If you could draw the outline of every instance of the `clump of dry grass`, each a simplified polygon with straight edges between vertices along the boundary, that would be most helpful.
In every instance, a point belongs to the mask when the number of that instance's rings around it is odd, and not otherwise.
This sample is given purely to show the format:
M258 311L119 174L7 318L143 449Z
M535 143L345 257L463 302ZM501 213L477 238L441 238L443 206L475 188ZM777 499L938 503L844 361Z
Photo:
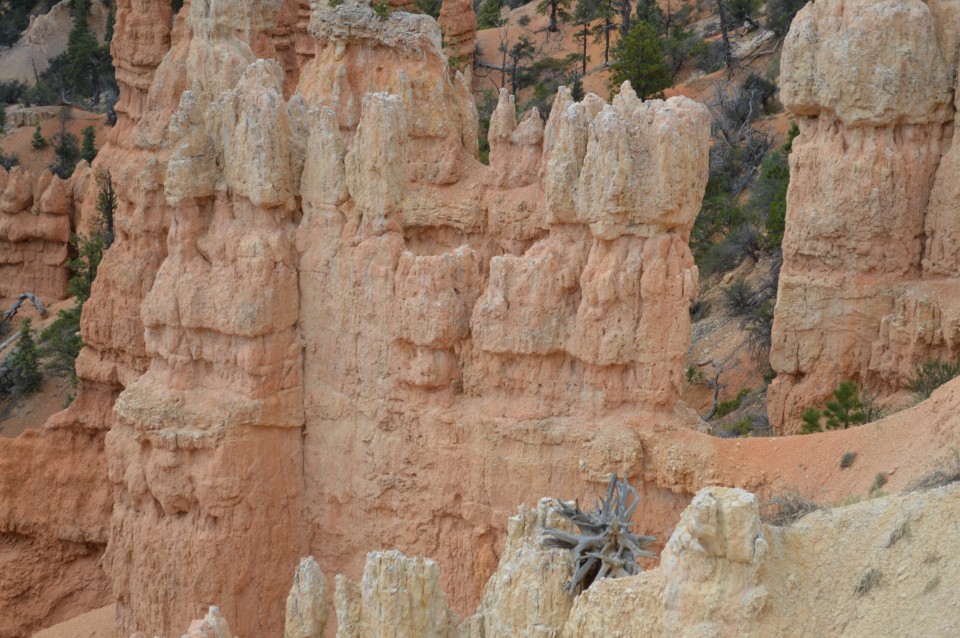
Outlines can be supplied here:
M812 512L821 509L822 505L804 497L796 492L786 492L772 497L761 504L760 508L761 520L767 524L782 527L790 525Z

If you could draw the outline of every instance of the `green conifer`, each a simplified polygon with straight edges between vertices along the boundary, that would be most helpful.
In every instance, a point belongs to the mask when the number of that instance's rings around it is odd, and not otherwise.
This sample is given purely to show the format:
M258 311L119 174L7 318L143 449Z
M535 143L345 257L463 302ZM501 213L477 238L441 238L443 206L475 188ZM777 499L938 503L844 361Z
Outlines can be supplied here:
M40 122L38 121L35 126L34 133L31 139L31 145L34 150L41 150L45 148L49 145L48 141L42 135Z
M43 378L39 363L39 355L31 325L31 320L28 318L23 320L20 331L20 335L14 349L5 361L10 390L11 394L26 395L39 390L42 384Z
M97 150L95 146L95 131L93 126L88 126L81 131L82 135L82 139L81 158L89 163L92 163L97 154Z

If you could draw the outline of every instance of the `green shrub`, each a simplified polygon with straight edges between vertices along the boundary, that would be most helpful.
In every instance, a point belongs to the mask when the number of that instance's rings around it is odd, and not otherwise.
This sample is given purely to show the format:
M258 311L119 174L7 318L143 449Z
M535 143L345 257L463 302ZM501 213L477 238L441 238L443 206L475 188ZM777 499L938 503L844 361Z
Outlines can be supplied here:
M8 171L15 167L20 165L20 157L17 153L6 154L0 151L0 167L1 167Z
M381 19L384 19L392 13L392 9L387 2L381 0L372 4L372 7L376 16Z
M809 0L766 0L766 11L767 15L764 23L766 28L772 30L781 36L787 33L794 17L799 10L804 7Z
M754 425L753 421L748 417L744 417L724 427L724 434L735 437L746 437L751 435Z
M888 476L885 472L877 473L873 482L870 487L869 491L871 495L881 491L881 488L887 484L888 480Z
M28 84L17 80L12 81L0 81L0 104L14 104L19 102L28 89Z
M734 398L722 401L719 402L715 413L715 418L721 418L739 409L744 398L748 396L751 390L750 388L743 388Z
M418 13L429 15L435 19L439 18L441 7L441 0L414 0L414 7Z
M711 303L704 298L702 292L691 303L689 311L691 322L695 323L709 316L711 308Z
M725 53L723 43L718 40L704 43L704 46L697 50L695 56L695 64L696 68L706 74L710 74L719 70L725 66Z
M849 451L843 454L840 461L839 465L840 469L846 469L851 467L857 456L855 452Z
M906 491L913 491L936 488L955 483L960 481L960 453L954 450L952 456L949 460L945 459L940 462L940 467L920 478L912 482L906 489Z
M725 304L726 308L731 315L735 317L742 317L747 315L754 309L756 301L752 287L743 276L739 276L730 285L722 289Z
M918 398L922 400L930 397L934 390L960 375L960 360L951 362L947 361L935 361L931 360L917 365L913 376L907 382L907 388L916 394Z

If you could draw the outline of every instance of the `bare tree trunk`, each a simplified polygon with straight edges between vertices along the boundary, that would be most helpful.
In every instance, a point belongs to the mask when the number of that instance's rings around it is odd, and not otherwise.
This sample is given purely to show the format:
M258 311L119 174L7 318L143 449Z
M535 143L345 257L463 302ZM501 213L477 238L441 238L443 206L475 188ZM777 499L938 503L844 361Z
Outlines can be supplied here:
M605 38L604 63L605 65L609 64L610 38L610 33L613 27L611 19L608 16L605 20L604 34Z
M41 317L45 317L47 313L46 309L35 295L31 293L22 293L9 309L0 315L0 334L3 334L8 328L14 317L17 313L25 300L31 301L39 313ZM0 346L0 350L11 341L9 340Z
M557 4L558 0L552 0L550 4L551 10L550 19L550 23L548 29L549 31L554 32L558 31L557 22Z
M728 28L723 0L717 0L717 4L720 21L720 26L721 30L725 61L728 71L728 76L733 74L734 62L732 54L732 50L729 38Z
M631 17L632 7L631 0L621 0L620 7L621 21L620 28L622 37L627 35L631 27Z
M582 39L582 74L586 76L587 68L587 41L589 34L587 27L589 25L585 22L583 26Z

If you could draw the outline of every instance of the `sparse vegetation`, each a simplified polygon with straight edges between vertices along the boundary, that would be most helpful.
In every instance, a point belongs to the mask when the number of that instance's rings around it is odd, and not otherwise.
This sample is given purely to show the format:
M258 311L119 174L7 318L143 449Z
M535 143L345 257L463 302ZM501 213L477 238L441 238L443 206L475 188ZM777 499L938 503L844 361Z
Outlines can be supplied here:
M20 158L18 154L14 153L7 154L0 150L0 167L8 171L20 164Z
M870 487L869 492L871 496L876 495L880 492L883 487L887 484L888 480L888 476L885 472L881 472L876 474L873 482Z
M812 512L821 509L821 505L800 495L795 490L772 497L761 504L760 510L761 520L767 524L782 527L790 525Z
M479 160L485 164L489 164L489 157L490 149L488 137L490 122L493 113L496 109L498 98L497 94L491 89L485 89L477 99L476 104L478 115L478 134Z
M442 4L441 0L414 0L414 9L418 12L432 17L435 19L439 19Z
M700 293L691 303L689 310L691 322L698 322L710 315L711 303L704 298L704 289L702 287Z
M770 434L769 424L765 417L754 415L749 415L730 423L720 426L715 430L715 434L722 438L739 438L760 435L765 436Z
M0 104L14 104L20 101L20 100L28 88L27 84L21 81L14 80L12 81L0 81Z
M861 597L865 595L871 590L882 584L882 574L876 568L870 568L862 575L855 589L856 595Z
M764 26L782 36L787 33L797 12L806 5L809 0L766 0L765 6L766 10L766 17L764 21Z
M840 469L846 469L852 466L856 458L857 454L851 451L843 453L839 465Z
M926 475L909 484L905 491L916 491L940 487L960 482L960 454L955 449L951 458L942 460L939 467Z
M721 418L739 409L743 400L750 394L751 388L744 388L733 398L719 402L714 417L717 418Z
M782 229L778 234L773 224L773 239L767 237L767 224L775 201L782 191L782 212L785 212L786 182L789 178L785 146L771 152L772 141L766 134L754 128L752 122L771 109L775 86L770 80L751 74L739 87L725 82L717 82L713 100L708 104L713 118L712 135L714 140L710 156L710 174L703 203L691 235L691 246L702 276L706 277L733 269L747 256L755 260L764 252L777 253L782 237ZM744 195L756 181L760 190L744 201ZM761 170L765 160L772 167L765 176ZM783 172L773 171L773 165L782 165ZM765 159L776 152L780 154L771 159Z
M917 398L921 400L929 398L934 390L960 375L960 360L952 361L937 361L931 360L917 365L914 374L907 382L907 388L916 394Z
M375 14L377 18L384 19L392 13L392 9L387 2L383 0L379 0L371 5Z

